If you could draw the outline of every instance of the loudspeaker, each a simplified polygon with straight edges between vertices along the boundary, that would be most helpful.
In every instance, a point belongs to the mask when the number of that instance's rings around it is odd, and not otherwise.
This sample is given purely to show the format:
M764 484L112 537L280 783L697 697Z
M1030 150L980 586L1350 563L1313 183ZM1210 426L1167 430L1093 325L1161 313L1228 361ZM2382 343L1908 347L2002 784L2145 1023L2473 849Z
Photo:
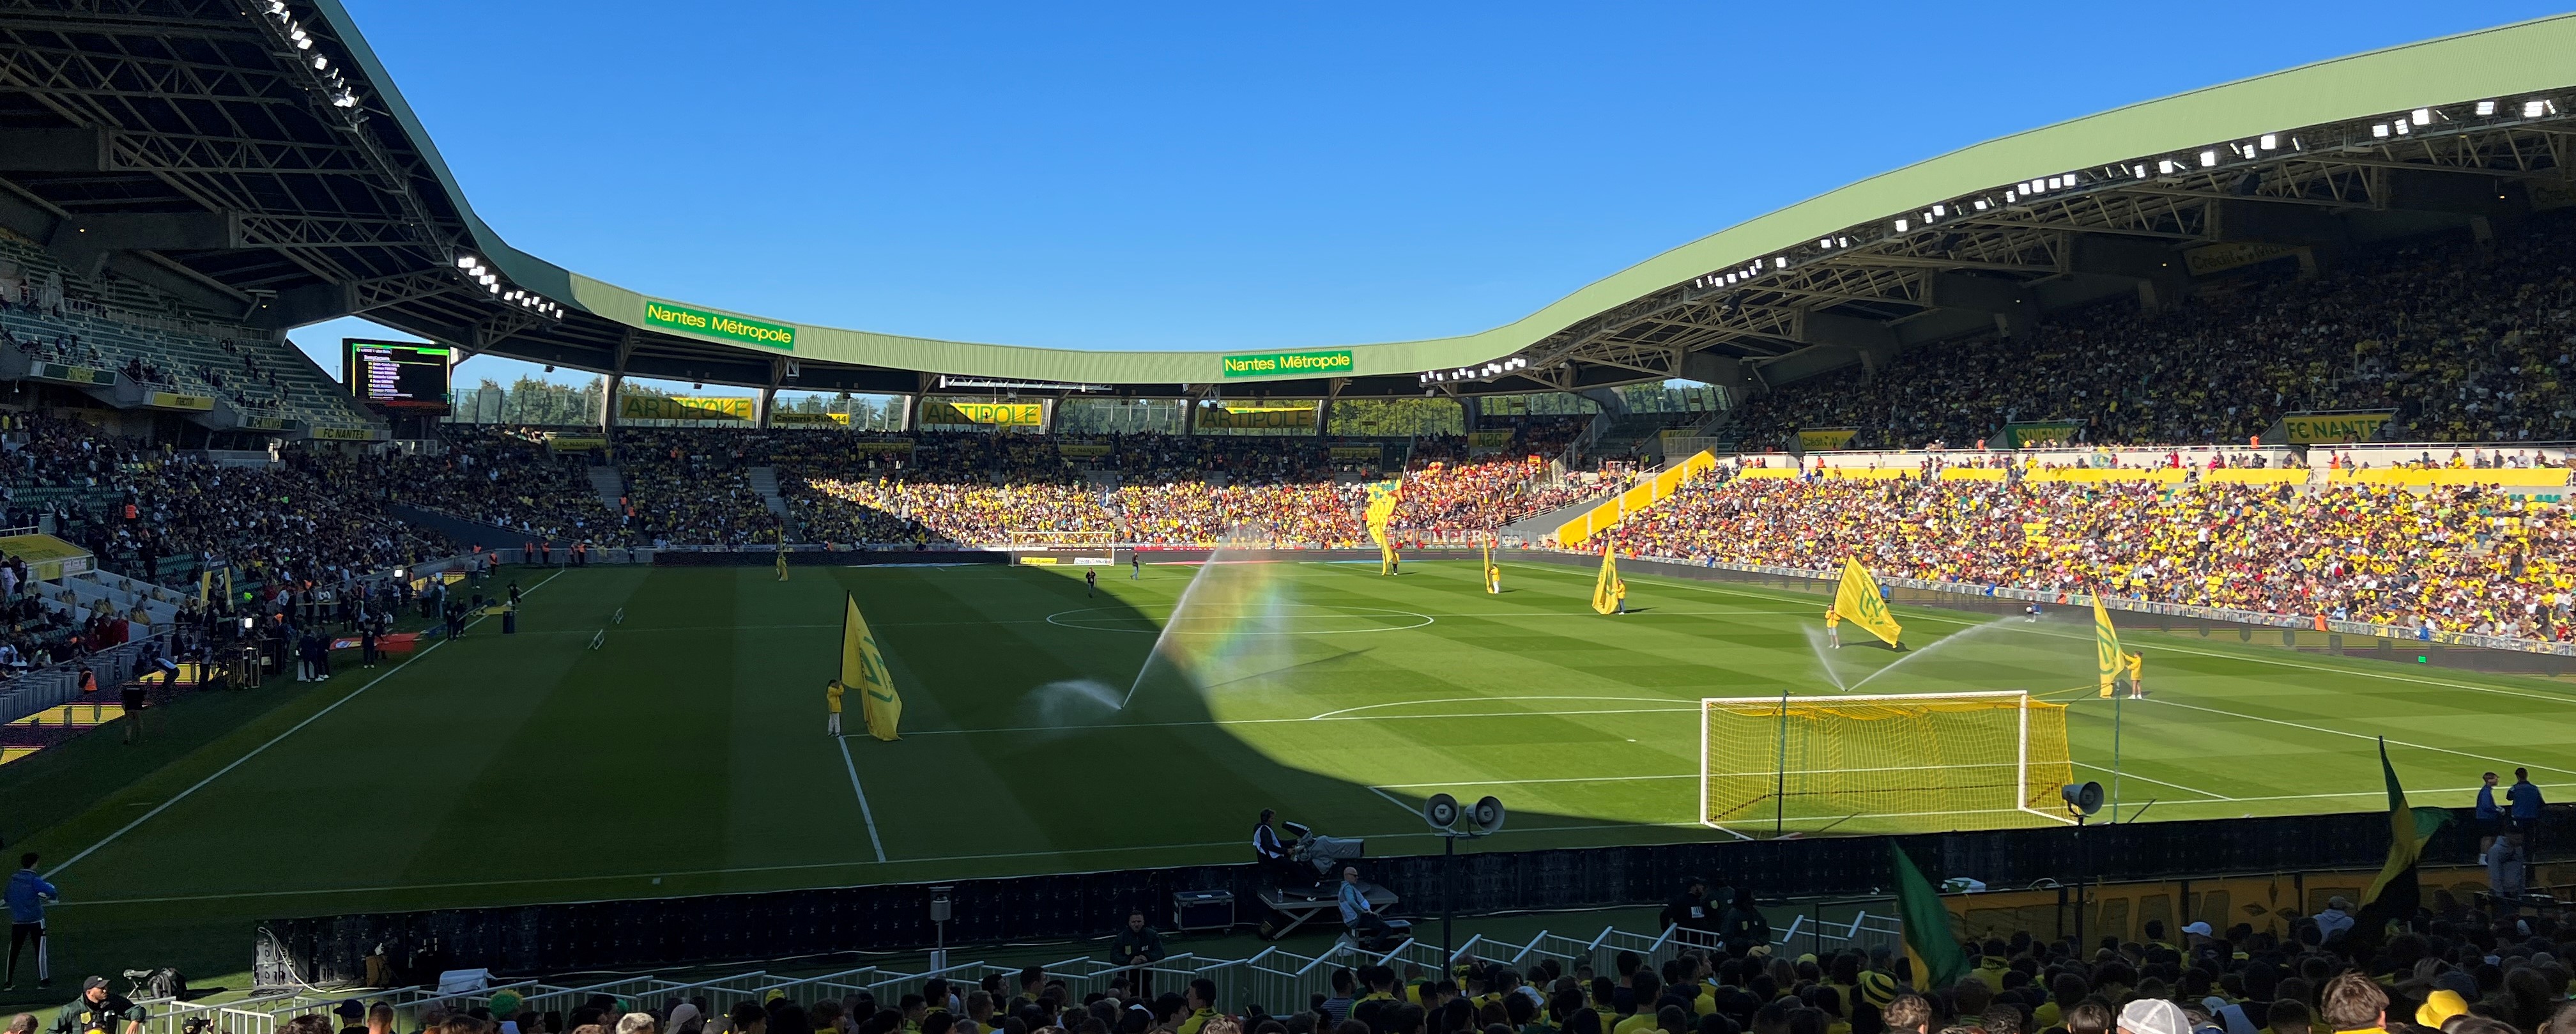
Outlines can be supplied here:
M1498 798L1489 795L1480 799L1469 812L1469 817L1476 827L1479 834L1490 834L1498 831L1503 826L1505 818L1505 808Z
M2072 812L2089 817L2099 811L2104 802L2104 790L2100 783L2089 781L2079 784L2069 784L2061 787L2061 796Z
M1423 818L1434 830L1447 830L1453 827L1459 818L1459 806L1455 798L1445 792L1435 794L1426 800L1423 809Z

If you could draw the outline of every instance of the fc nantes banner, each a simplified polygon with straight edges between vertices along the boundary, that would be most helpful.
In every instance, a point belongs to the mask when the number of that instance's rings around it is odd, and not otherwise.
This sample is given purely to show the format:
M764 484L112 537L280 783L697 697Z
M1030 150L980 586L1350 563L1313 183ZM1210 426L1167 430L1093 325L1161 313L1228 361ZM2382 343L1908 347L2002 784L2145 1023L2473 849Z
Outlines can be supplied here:
M979 402L930 399L923 402L922 423L927 426L989 425L997 427L1039 427L1043 421L1043 404L1038 402Z
M897 740L902 704L880 652L853 597L845 594L845 612L840 665L840 680L844 687L858 690L862 697L862 713L868 731L876 740Z
M1857 433L1857 428L1822 428L1795 432L1800 452L1829 451L1843 449Z
M2396 416L2393 410L2357 412L2303 413L2286 414L2281 418L2284 436L2289 444L2302 445L2359 443L2377 439L2383 427Z
M719 420L752 421L756 400L746 397L689 397L622 394L619 400L620 419L665 420Z
M2081 421L2045 421L2037 422L2006 423L2003 436L2006 447L2016 449L2031 446L2059 445L2071 442L2082 425Z
M1892 646L1900 646L1901 628L1887 608L1879 586L1856 558L1847 558L1835 599L1835 612L1841 619L1861 627Z

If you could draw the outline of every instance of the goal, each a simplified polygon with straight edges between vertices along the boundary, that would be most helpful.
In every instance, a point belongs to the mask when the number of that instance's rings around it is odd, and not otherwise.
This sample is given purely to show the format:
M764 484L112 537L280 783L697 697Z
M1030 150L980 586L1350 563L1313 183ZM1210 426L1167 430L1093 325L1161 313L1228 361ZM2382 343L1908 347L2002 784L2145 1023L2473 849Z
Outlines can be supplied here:
M1937 831L2026 822L2029 816L2064 822L2058 792L2073 779L2063 705L2036 701L2022 690L1939 694L1810 697L1704 698L1700 799L1701 821L1720 828L1761 825L1814 832L1858 819L1849 832Z
M1008 547L1014 563L1033 565L1109 565L1117 562L1116 533L1107 531L1015 531L1009 532Z

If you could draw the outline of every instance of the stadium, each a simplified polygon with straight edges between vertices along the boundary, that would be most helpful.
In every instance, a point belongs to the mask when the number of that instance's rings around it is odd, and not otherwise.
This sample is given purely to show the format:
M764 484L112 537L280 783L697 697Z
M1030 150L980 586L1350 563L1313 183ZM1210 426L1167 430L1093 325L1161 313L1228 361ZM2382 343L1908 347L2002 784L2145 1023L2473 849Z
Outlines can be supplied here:
M2576 785L2576 499L2576 14L2311 63L2012 134L1841 186L1636 262L1490 330L1424 340L1127 352L955 341L840 328L618 287L518 249L482 217L350 14L331 0L18 4L0 16L0 787L13 941L1 1011L69 1034L818 1034L1641 1034L2570 1032L2567 815L2544 799ZM490 357L597 376L590 389L465 387L458 366ZM345 340L333 371L286 333L349 316L408 336Z

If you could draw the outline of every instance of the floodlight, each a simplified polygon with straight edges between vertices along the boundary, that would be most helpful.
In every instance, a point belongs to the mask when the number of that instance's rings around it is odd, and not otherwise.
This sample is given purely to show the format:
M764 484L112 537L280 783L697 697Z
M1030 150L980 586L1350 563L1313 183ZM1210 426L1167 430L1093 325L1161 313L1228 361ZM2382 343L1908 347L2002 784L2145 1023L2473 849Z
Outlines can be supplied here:
M309 37L295 41L298 49L311 49L313 42Z
M2400 119L2393 124L2395 132L2399 135L2406 135L2411 132L2410 123L2407 119Z
M312 67L316 70L322 70L326 68L328 64L327 58L318 55L312 58Z
M1900 233L1909 231L1909 220L1902 218L1894 220L1894 229Z
M2259 140L2259 147L2263 150L2269 150L2277 148L2277 134L2263 134Z
M2475 107L2475 114L2482 117L2491 116L2495 114L2498 102L2491 100L2478 101Z
M1937 203L1931 207L1931 215L1936 218L1944 216L1946 213L1945 205Z
M2372 127L2372 133L2375 138L2387 138L2390 134L2390 127L2386 124L2377 124Z
M2213 149L2201 151L2200 158L2200 164L2205 168L2214 166L2217 162L2217 152Z
M2523 118L2539 118L2548 112L2548 102L2541 100L2526 101L2522 109Z
M2415 126L2428 126L2431 119L2431 110L2427 108L2417 108L2411 114L2411 120Z
M2169 159L2163 159L2158 161L2158 171L2159 175L2171 175L2175 170L2175 163Z
M472 254L459 254L455 260L456 266L461 269L470 268L477 264L477 259Z

